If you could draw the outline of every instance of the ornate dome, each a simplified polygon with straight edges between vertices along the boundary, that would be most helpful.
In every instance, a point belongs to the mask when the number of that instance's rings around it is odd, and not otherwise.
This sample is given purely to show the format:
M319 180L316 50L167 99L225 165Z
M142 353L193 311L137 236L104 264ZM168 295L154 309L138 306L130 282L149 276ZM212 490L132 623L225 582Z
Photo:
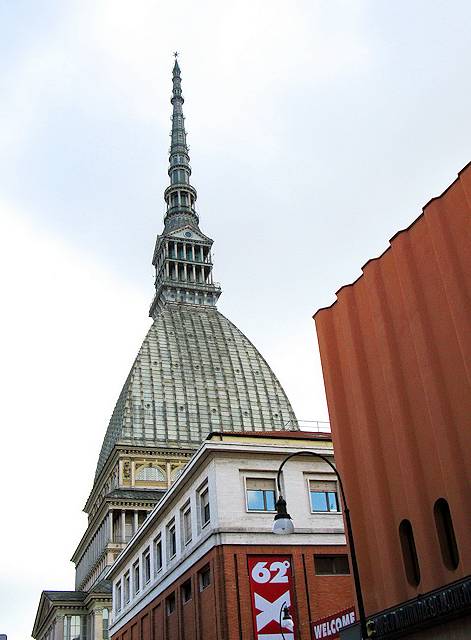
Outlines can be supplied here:
M119 397L108 427L98 461L96 478L104 466L115 444L142 446L161 446L167 448L196 448L211 431L245 431L282 429L286 424L296 428L296 419L289 401L277 378L256 348L238 328L213 307L199 307L182 304L167 304L155 319L144 340Z

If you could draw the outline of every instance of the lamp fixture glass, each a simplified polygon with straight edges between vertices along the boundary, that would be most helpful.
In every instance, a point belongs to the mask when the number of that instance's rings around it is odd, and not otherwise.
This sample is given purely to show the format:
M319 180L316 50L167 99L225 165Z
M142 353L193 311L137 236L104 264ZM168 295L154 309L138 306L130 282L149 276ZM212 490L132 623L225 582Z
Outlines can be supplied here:
M291 616L289 609L287 605L284 605L283 610L283 614L281 624L282 628L287 629L290 631L294 631L294 622Z
M272 528L272 532L276 534L290 534L294 533L294 526L291 517L287 511L286 502L281 494L276 503L276 513L273 524Z
M272 532L275 534L290 534L294 533L294 526L291 518L280 518L282 519L274 520L272 528Z

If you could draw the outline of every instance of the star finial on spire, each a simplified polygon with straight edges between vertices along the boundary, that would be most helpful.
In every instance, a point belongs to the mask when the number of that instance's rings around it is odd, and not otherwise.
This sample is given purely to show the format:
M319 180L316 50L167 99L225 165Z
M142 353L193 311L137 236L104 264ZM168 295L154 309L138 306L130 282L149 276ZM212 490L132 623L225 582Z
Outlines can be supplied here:
M178 51L175 51L173 55L174 55L174 56L176 60L179 54Z

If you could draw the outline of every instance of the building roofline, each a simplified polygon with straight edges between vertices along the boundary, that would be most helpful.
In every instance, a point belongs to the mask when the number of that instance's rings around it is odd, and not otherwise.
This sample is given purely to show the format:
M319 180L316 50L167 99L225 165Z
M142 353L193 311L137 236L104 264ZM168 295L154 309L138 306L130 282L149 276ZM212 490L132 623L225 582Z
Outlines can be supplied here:
M326 310L331 309L337 304L339 294L344 290L352 287L363 277L365 268L372 262L379 260L392 248L392 242L400 235L409 231L424 215L428 207L434 202L441 199L444 196L460 181L461 175L471 167L471 160L459 171L457 177L453 181L440 195L432 197L422 208L422 212L406 227L396 232L389 240L389 245L382 253L375 257L371 258L364 263L361 268L362 273L352 282L342 286L335 292L336 298L333 303L319 308L312 316L315 320L317 315Z
M268 431L246 432L230 432L218 431L210 432L206 438L206 441L210 441L218 437L221 439L227 437L262 438L287 439L306 440L332 440L332 436L330 432L299 431L289 431Z
M293 447L287 446L281 448L276 442L271 445L251 443L222 441L218 442L206 439L201 445L185 468L183 472L160 501L154 507L142 525L136 532L126 546L119 554L112 565L106 571L103 578L109 580L111 576L128 557L134 553L135 544L147 535L148 531L154 524L160 513L164 511L172 500L187 483L203 461L215 452L228 453L247 450L256 451L262 450L265 454L271 454L278 456L293 453ZM299 432L295 434L308 434L304 439L311 442L316 439L325 441L325 438L315 438L309 437L309 432ZM213 434L231 436L231 433L212 432ZM306 451L312 451L313 447L306 444ZM299 446L294 449L298 451L302 450ZM269 433L267 432L260 432L261 435ZM330 453L333 457L333 446ZM273 438L270 433L267 438ZM242 432L241 436L248 435ZM327 440L331 442L330 436ZM325 454L324 445L322 449ZM320 435L315 432L315 436Z

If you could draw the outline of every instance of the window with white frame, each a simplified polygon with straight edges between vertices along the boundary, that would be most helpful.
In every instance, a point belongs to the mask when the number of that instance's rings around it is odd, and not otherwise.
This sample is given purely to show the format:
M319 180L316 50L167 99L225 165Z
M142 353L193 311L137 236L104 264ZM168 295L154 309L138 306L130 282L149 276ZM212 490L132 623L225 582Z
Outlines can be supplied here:
M169 560L175 557L177 552L176 533L176 529L175 520L173 519L167 526L166 530L167 532L167 556Z
M151 562L150 549L149 547L144 551L143 556L143 571L144 583L146 584L150 582L151 576Z
M245 482L246 488L246 503L248 511L263 511L274 512L275 510L276 495L275 488L275 479L261 478L246 478Z
M118 582L115 586L115 593L116 611L121 611L122 605L122 591L121 582Z
M340 512L337 489L337 481L309 480L309 488L311 511L314 512Z
M210 521L210 514L209 491L207 486L202 489L199 495L200 516L201 528L205 527Z
M183 545L187 545L192 539L192 529L191 508L189 503L183 507L181 511L181 515L182 535Z
M130 601L130 573L128 570L124 575L123 579L124 591L124 602L127 603Z
M137 594L140 590L140 567L139 560L137 560L133 565L132 569L133 573L133 590L134 594Z
M162 569L163 562L162 539L160 535L154 540L154 570L156 574Z

